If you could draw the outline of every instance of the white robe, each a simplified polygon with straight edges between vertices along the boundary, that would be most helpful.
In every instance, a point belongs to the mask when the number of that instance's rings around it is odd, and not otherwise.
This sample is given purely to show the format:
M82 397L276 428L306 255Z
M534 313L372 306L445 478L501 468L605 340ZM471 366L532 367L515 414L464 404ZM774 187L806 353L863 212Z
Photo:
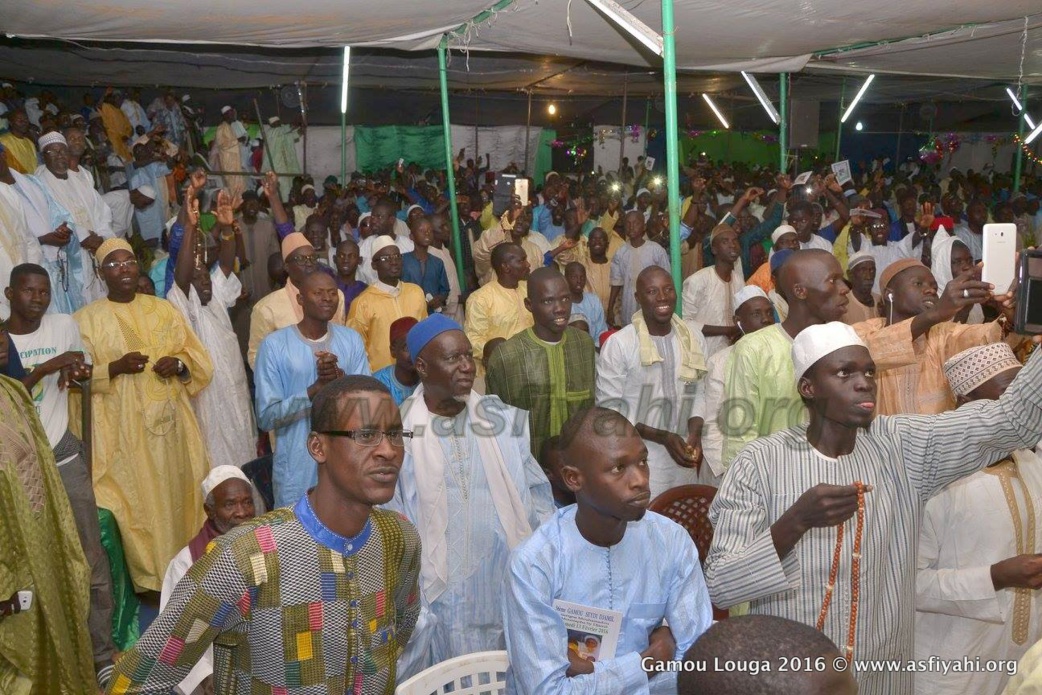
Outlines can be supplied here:
M734 321L733 295L745 287L745 281L740 266L733 269L730 283L725 282L716 271L715 266L709 266L698 271L684 281L682 297L683 317L686 321L694 322L700 331L704 325L723 326L734 326ZM729 345L728 336L713 336L704 338L708 349L705 354L706 359Z
M461 290L456 265L451 253L446 247L440 249L430 246L429 252L444 262L450 290L443 313L450 318L463 325L464 321L463 307L460 302Z
M228 312L235 304L241 292L241 283L234 273L226 277L219 266L211 272L212 298L204 308L194 287L190 287L189 298L175 283L168 291L167 298L185 317L209 353L214 365L213 381L191 400L209 452L212 466L225 465L241 466L256 457L256 428L246 375L237 336L234 332Z
M91 231L103 238L112 238L112 212L101 196L93 187L91 176L81 169L80 172L69 172L67 179L59 179L49 171L44 171L39 178L55 199L60 204L72 215L76 234L81 243L88 237ZM103 280L95 273L87 270L94 267L92 254L86 249L81 247L80 252L84 270L86 274L83 292L85 304L107 296L107 288Z
M679 379L680 355L680 343L674 331L668 336L672 341L675 356L673 374L664 373L667 362L659 362L645 367L641 364L639 342L636 330L631 323L614 335L602 346L597 366L596 383L596 403L619 412L635 425L641 423L687 437L687 420L693 417L705 417L704 380L688 383ZM692 468L685 468L676 464L664 447L656 443L645 441L649 453L650 485L652 497L680 485L698 483L698 473ZM695 340L699 341L703 356L708 351L705 340L695 323L687 321ZM673 394L667 393L667 380L671 381Z
M927 503L920 534L916 581L915 659L929 659L932 654L940 659L961 660L965 654L985 660L1019 660L1042 636L1042 602L1037 591L1025 591L1024 614L1029 622L1021 645L1013 641L1015 589L995 590L991 576L990 565L1022 553L1039 553L1042 546L1037 520L1030 528L1025 495L1030 499L1036 521L1042 513L1042 461L1030 450L1017 450L1013 455L1018 465L1019 478L1010 480L1023 536L1033 537L1034 545L1018 549L1012 511L999 476L986 469L952 483ZM1008 680L1005 670L994 673L933 673L916 677L915 695L998 695Z
M717 419L724 398L727 361L734 347L730 345L710 356L707 360L707 374L704 380L705 423L702 432L702 443L703 457L702 470L699 475L700 483L718 487L726 470L723 461L723 452L724 436Z
M10 315L9 302L1 290L9 285L11 272L15 266L24 263L43 264L43 254L40 244L29 228L23 203L19 194L12 186L0 182L0 319L5 319Z

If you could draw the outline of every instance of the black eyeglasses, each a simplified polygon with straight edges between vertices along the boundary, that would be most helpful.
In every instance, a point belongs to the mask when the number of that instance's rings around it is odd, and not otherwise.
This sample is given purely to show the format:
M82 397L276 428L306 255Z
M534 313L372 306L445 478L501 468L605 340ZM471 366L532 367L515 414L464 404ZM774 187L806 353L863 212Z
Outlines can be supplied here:
M404 447L404 438L412 438L414 434L410 431L396 430L385 431L372 429L362 429L358 430L330 430L316 433L329 436L350 438L360 445L368 447L377 447L386 437L393 447Z

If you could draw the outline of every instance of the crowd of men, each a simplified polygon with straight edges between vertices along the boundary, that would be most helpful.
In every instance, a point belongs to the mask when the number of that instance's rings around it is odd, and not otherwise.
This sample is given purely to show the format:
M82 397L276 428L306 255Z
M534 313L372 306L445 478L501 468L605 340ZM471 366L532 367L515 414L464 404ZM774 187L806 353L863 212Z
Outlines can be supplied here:
M682 168L681 258L669 258L666 186L640 162L609 174L548 175L529 184L533 199L498 198L481 162L459 154L450 172L409 164L316 185L296 164L290 127L270 122L261 158L232 106L222 109L205 168L190 167L188 153L206 148L190 101L167 93L144 108L138 94L110 91L73 113L45 92L25 100L4 84L0 165L0 500L0 692L392 692L396 684L434 664L473 652L507 649L510 693L714 693L755 692L996 693L1041 681L1042 573L1034 510L1042 501L1042 373L1031 337L1013 333L1014 296L981 281L982 230L988 220L1016 223L1021 248L1042 242L1041 180L1029 177L1017 196L1004 175L866 161L843 186L825 168L797 187L791 175L764 167L697 160ZM113 577L96 510L114 515L133 588L163 608L137 644L118 654L112 637ZM709 514L715 536L705 558L682 527L647 509L654 498L690 483L718 488ZM798 658L828 666L769 674L714 668L716 661ZM909 662L968 658L1008 665L915 673ZM568 624L568 605L609 616L603 633ZM870 671L836 668L836 658L898 661L903 666ZM712 626L713 606L733 616Z

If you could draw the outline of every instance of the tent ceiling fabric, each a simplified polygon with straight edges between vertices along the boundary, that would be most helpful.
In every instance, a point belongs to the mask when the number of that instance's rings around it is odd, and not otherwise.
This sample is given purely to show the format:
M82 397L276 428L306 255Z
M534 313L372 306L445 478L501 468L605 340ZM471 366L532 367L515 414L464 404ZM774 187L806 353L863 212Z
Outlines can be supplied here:
M8 0L5 4L4 31L11 36L81 40L209 43L285 47L375 46L407 50L432 49L443 32L467 22L490 5L490 0L440 0L436 2L380 3L363 0L309 0L306 8L279 0L213 3L205 0L157 3L152 0L111 0L71 4L54 0ZM818 53L831 49L927 35L969 25L1017 23L1014 18L1034 14L1038 26L1039 0L1003 0L998 4L973 0L880 0L870 3L829 0L795 4L790 0L764 0L744 6L712 0L674 0L677 31L677 68L724 71L747 68L762 71L796 70ZM659 60L583 0L516 0L507 8L465 32L456 41L472 50L517 52L657 68ZM1009 69L994 70L985 62L974 62L965 43L953 50L938 49L937 55L952 55L973 68L972 76L1009 78ZM660 3L647 0L624 0L620 3L654 29L661 28ZM894 47L871 58L898 71L913 72L916 68ZM1019 42L1010 36L1008 41L996 40L990 53L1004 66L1019 55ZM1042 56L1030 52L1026 73L1042 76Z

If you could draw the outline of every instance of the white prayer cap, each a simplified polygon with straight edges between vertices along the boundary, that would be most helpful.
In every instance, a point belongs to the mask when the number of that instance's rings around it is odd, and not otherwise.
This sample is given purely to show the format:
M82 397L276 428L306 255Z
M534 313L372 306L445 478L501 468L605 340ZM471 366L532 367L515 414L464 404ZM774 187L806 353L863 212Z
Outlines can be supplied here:
M412 210L417 209L421 210L422 213L423 211L423 207L417 204L413 204L408 207L406 211L406 216L408 217Z
M944 363L943 368L953 393L957 396L965 396L994 377L1008 370L1022 367L1011 348L1005 341L971 348L958 353Z
M147 135L142 135L137 138L132 142L134 148L140 145L147 145L150 140Z
M191 98L192 97L188 94L184 94L181 98L182 103L184 103L188 102Z
M4 82L0 87L9 89L13 88L13 84L12 84L8 82Z
M385 248L397 246L393 237L385 235L380 235L374 239L371 250L371 258L375 258L378 253Z
M271 116L273 117L269 117L268 122L270 125L274 125L275 123L280 122L280 118L277 116Z
M237 466L229 465L222 465L213 468L202 482L201 487L204 500L222 483L230 479L239 479L251 485L249 478Z
M844 323L835 321L824 324L810 326L799 333L793 342L792 351L795 378L797 383L811 367L821 359L834 352L846 347L855 346L867 347L852 327Z
M795 228L790 225L781 225L773 232L771 238L773 243L777 243L780 238L786 234L791 233L796 234Z
M141 185L133 189L133 190L146 197L152 200L156 200L156 193L153 187L149 185L145 184L146 185Z
M753 285L747 285L738 292L734 294L733 301L733 305L736 311L746 302L757 297L761 297L769 300L768 296L759 286Z
M221 108L221 113L222 115L232 111L232 107L228 105L226 105Z
M371 217L372 212L366 211L368 212L361 213L359 216L359 226L361 223L361 221L367 218Z
M52 131L41 136L38 140L38 148L40 152L43 152L46 147L53 144L62 144L67 145L67 142L65 138L60 132Z
M848 272L852 270L856 266L861 263L869 261L875 261L875 257L867 251L861 250L850 256L848 260Z
M311 184L304 184L301 189L301 193L303 193L308 190L315 191L315 187Z
M635 197L639 197L642 194L646 194L650 195L650 191L646 188L641 188L636 192Z
M250 140L249 145L252 148L258 147L261 145L261 141L258 139L254 139Z

